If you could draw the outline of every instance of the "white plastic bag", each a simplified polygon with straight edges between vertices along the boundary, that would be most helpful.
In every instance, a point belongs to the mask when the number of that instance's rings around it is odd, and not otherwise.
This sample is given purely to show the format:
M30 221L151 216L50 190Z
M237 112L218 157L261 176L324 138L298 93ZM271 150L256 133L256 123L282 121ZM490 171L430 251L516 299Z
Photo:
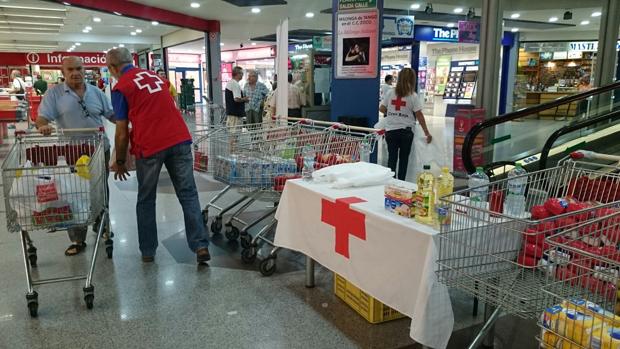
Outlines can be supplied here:
M394 174L390 169L380 165L364 162L358 162L356 163L346 163L327 167L313 172L312 178L317 182L333 183L332 187L336 188L357 187L376 185L383 184L390 180Z
M434 137L431 143L427 144L423 129L417 123L414 134L413 148L410 156L407 174L407 180L411 182L415 182L418 174L423 171L423 165L431 165L431 171L436 177L440 174L442 166L451 168L452 160L446 147L446 145L441 142L442 137Z
M56 179L59 184L61 192L61 200L70 206L73 216L74 224L83 224L87 221L90 211L90 201L91 195L90 184L90 180L73 173L67 174L58 174Z

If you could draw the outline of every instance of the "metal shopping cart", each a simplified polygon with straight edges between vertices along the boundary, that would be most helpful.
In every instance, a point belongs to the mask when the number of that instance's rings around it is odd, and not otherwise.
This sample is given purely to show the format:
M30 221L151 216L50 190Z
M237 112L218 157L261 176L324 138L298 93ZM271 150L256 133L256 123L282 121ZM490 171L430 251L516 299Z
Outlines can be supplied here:
M342 163L356 162L361 160L369 161L369 157L376 145L380 132L373 129L357 128L335 123L316 122L315 125L328 126L318 132L308 132L289 135L285 137L267 137L259 142L255 141L248 151L240 155L249 160L250 171L241 170L237 172L240 176L239 180L244 183L261 183L260 195L267 195L276 205L285 186L286 181L304 176L309 177L314 170ZM275 271L277 254L280 248L274 246L273 239L274 229L277 223L272 215L277 211L275 207L262 218L272 217L268 224L264 227L252 238L245 226L242 231L241 240L243 249L241 256L243 262L252 263L256 260L259 244L266 244L272 247L268 255L259 264L259 271L266 276L272 275Z
M8 231L20 233L24 263L28 288L26 297L30 315L35 318L38 313L38 293L34 290L34 286L76 280L86 280L83 289L85 302L88 309L93 308L94 290L92 280L100 239L109 229L106 183L107 181L103 130L91 129L60 130L58 135L45 137L24 132L17 133L15 142L2 165L2 171ZM72 228L86 228L96 222L100 224L95 227L97 234L87 274L55 278L33 280L32 269L37 267L37 251L30 236L32 231L57 231Z
M548 270L562 255L549 250L556 233L560 235L574 231L579 227L597 223L599 212L618 205L620 198L620 177L615 166L572 160L566 160L556 167L470 189L459 191L441 199L440 206L448 212L450 221L441 226L438 242L439 246L438 271L439 280L448 286L470 294L487 303L485 313L487 321L469 348L476 348L484 341L492 338L487 336L502 311L526 318L537 319L545 308L553 304L550 298L545 296L543 290L547 283ZM502 214L509 186L514 179L526 181L527 185L523 214L518 217ZM488 187L488 201L478 201L470 199L472 191L483 191ZM594 245L598 241L589 241ZM491 314L492 307L497 307Z

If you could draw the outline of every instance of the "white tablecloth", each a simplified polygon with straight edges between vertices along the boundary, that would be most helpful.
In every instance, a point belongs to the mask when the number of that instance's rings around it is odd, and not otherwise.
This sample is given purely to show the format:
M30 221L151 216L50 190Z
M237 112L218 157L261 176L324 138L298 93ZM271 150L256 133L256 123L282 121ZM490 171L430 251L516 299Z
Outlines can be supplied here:
M430 227L393 214L384 209L383 186L343 189L331 189L328 184L320 184L299 180L287 181L276 215L278 222L275 241L276 245L304 253L329 269L341 275L360 288L385 304L412 318L410 335L417 342L430 347L441 349L446 347L453 328L454 318L447 288L437 281L436 270L437 249L433 238L439 231ZM354 235L344 234L344 240L348 239L348 246L341 241L337 252L335 227L325 222L335 223ZM344 223L349 219L357 220L362 217L365 233L358 232L359 225L352 221L348 224ZM354 204L334 204L336 199L353 198Z

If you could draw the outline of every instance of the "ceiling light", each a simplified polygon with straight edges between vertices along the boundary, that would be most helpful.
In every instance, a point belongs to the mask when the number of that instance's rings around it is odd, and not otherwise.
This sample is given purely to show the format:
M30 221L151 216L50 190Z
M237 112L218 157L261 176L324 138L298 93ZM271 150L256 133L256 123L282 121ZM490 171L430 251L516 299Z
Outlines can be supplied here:
M591 16L594 17L599 17L603 14L600 11L596 11L592 13Z
M78 42L77 42L73 45L75 46L79 46L82 44Z
M433 8L432 4L428 3L426 7L424 12L429 15L433 13Z
M101 18L97 17L94 17L93 20L95 22L101 22Z
M448 23L447 26L449 28L453 28L455 25L455 23Z
M261 9L259 8L252 8L251 11L252 13L257 14L261 12Z
M140 29L136 29L135 32L138 33L142 33L142 30Z
M89 30L85 29L83 29L82 32L85 33L89 33Z
M115 46L113 46L112 49L117 49L117 47Z
M71 6L71 4L67 2L63 2L63 4L67 6Z
M220 46L224 46L225 44L224 43L220 43Z
M160 25L159 24L159 22L155 21L153 21L150 23L154 26Z
M122 16L122 14L118 12L114 11L113 13L119 16Z
M202 47L203 51L206 47L204 46Z
M91 29L92 31L92 27L88 26L86 26L85 29L90 31Z
M518 32L519 30L519 28L513 28L512 27L511 32L515 33L513 32Z
M136 32L131 32L130 35L135 36L136 34Z
M123 44L119 44L119 47L125 47L125 45Z
M459 14L457 13L461 13L465 10L463 8L457 7L459 8L455 8L453 11L453 12Z
M193 8L199 8L200 6L200 4L196 2L193 2L189 5Z
M4 8L17 9L37 10L46 11L53 11L66 12L66 9L62 8L54 8L40 7L32 6L12 5L3 5L0 7ZM66 4L69 5L71 4Z
M580 22L580 25L585 25L583 26L590 24L590 21L588 20L584 20Z
M12 20L8 21L4 20L0 20L0 23L7 24L24 24L29 25L48 26L55 26L60 27L64 25L63 23L53 23L39 22L19 21L14 21Z
M420 4L419 4L415 3L417 4L413 4L409 7L414 10L418 10L421 7Z
M520 17L520 13L513 13L510 17L513 19L515 19Z
M252 46L256 46L258 44L256 42L252 42L251 44Z
M66 52L71 52L71 50L69 49L67 49Z
M550 22L554 22L558 21L559 18L554 16L555 17L550 17L548 21Z
M563 15L563 19L566 20L571 20L573 16L572 12L570 11L566 11Z
M315 16L313 12L307 12L305 15L306 18L313 18Z

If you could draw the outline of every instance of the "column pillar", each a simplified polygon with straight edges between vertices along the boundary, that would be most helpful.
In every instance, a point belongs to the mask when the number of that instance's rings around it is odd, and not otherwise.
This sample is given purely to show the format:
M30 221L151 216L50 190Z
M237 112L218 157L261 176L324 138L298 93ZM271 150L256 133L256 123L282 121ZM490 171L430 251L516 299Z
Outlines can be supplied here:
M204 39L206 53L205 51L207 73L208 95L209 100L216 104L223 106L223 96L221 74L221 59L220 32L207 32Z
M486 110L486 118L497 117L498 109L499 81L498 77L500 70L501 62L500 57L503 14L503 0L482 0L482 10L480 32L480 66L478 83L476 96L476 106Z
M617 53L616 49L620 24L620 1L616 0L602 0L603 6L602 15L600 21L599 35L597 56L593 74L593 84L599 87L612 83L616 74L616 59Z

